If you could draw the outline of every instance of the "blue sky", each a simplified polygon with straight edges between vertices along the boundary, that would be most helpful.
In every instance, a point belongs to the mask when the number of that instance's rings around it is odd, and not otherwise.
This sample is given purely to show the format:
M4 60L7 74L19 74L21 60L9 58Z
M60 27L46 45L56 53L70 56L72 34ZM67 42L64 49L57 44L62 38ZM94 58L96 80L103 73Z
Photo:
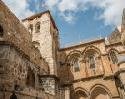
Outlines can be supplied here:
M49 9L51 11L53 18L54 18L59 29L60 36L61 46L65 46L68 45L89 39L91 39L99 37L104 37L110 34L115 28L115 27L120 25L121 21L121 19L122 11L125 6L125 0L21 0L21 3L20 0L3 0L16 15L18 17L21 19L26 17Z

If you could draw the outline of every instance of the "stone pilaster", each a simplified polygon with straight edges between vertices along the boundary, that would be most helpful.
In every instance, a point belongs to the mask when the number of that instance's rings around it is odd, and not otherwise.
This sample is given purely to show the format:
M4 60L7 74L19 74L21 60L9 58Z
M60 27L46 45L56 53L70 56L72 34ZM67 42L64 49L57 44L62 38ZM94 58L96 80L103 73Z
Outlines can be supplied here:
M70 88L69 87L65 87L65 99L70 99Z
M118 77L121 83L122 89L121 88L123 99L125 98L125 56L119 56L119 60L118 67L119 65Z

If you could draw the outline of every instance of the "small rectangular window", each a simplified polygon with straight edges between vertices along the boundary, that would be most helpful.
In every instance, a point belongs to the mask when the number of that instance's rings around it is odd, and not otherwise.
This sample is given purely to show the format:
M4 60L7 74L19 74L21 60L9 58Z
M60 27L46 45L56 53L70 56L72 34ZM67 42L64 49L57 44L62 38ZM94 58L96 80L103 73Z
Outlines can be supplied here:
M0 64L0 73L1 75L4 71L4 69L3 65Z
M0 36L3 36L3 32L4 32L3 28L0 24Z

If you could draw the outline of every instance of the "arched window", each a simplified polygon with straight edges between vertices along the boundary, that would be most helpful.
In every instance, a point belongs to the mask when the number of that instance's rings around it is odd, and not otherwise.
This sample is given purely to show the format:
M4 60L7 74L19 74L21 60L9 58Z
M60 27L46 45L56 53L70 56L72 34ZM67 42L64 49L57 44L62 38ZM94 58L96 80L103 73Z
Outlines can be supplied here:
M73 63L74 71L75 72L80 71L80 69L79 60L77 59L75 59Z
M113 64L117 64L118 63L118 59L115 51L111 50L109 54L111 60Z
M32 33L33 31L33 25L31 23L28 28L29 32Z
M3 36L3 32L4 32L3 28L0 24L0 36Z
M90 69L94 69L96 64L95 63L95 55L94 54L90 54L89 56L88 54L88 60Z
M36 33L40 32L40 22L37 22L35 26L35 31Z
M96 67L96 58L98 54L97 55L96 51L92 50L88 50L85 55L86 64L89 65L87 67L91 69L95 69Z
M80 54L78 53L75 53L71 54L68 60L68 64L69 62L72 67L72 71L75 72L81 71L80 70L80 60L79 62L80 58Z

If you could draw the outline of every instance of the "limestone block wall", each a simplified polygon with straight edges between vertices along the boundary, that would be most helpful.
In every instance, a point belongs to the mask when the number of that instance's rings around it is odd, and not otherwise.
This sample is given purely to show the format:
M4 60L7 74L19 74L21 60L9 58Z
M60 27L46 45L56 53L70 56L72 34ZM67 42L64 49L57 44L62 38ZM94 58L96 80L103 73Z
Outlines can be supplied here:
M79 95L81 92L81 96L83 99L87 97L91 99L92 97L92 99L97 96L99 92L97 89L101 90L103 89L105 90L101 91L105 93L101 93L98 97L103 97L101 98L107 97L102 95L101 94L105 94L106 95L106 91L109 98L110 97L112 99L121 99L121 94L122 92L118 89L120 88L118 83L116 79L114 78L114 74L119 70L118 67L118 65L113 63L109 54L111 50L117 51L116 52L117 59L119 55L125 55L125 51L124 47L121 42L114 43L112 44L106 45L105 40L100 40L102 41L94 41L86 43L61 49L60 50L58 56L59 56L60 66L58 73L61 80L61 84L63 85L68 79L71 85L72 84L70 91L71 91L71 98L74 99L76 99L73 97L77 96L77 91ZM96 68L98 68L95 73L88 71L91 71L89 67L87 68L85 67L90 65L89 64L85 64L84 57L86 50L89 50L90 47L90 49L94 49L97 51L96 49L100 50L100 57L97 58ZM75 53L79 54L80 58L79 66L80 70L78 72L74 72L73 69L74 67L68 63L67 59L69 59L70 55L72 59L75 56L71 56ZM96 86L98 86L100 87L96 89ZM102 89L99 88L103 87L102 88ZM99 61L100 59L100 63Z
M105 76L109 76L114 74L118 69L118 68L117 64L113 64L111 60L110 58L109 60L109 56L110 50L113 50L117 52L117 58L120 54L121 55L125 53L125 50L121 42L119 42L115 44L106 45L105 42L105 40L100 40L102 41L96 41L80 44L82 45L77 45L75 46L62 49L58 52L60 52L58 56L59 56L60 65L59 72L58 72L60 76L60 78L65 79L63 78L68 79L67 74L69 77L69 79L75 80L83 78L86 78L94 76L102 75L104 74ZM89 68L85 67L90 65L85 63L87 62L84 61L84 53L87 49L88 51L90 46L90 49L98 49L100 51L100 55L96 61L97 61L96 66L96 70L95 75ZM79 63L80 65L80 71L78 72L73 72L73 68L75 67L71 66L69 66L71 65L66 63L69 61L67 61L70 56L71 56L72 57L71 55L75 53L78 53L79 54L81 58ZM91 47L94 46L95 48Z
M97 78L93 79L85 80L73 83L73 87L72 91L74 90L75 92L74 93L72 92L71 91L71 96L75 96L73 94L75 93L80 90L86 93L87 97L91 97L91 96L93 92L96 87L98 87L102 88L100 87L104 88L104 91L105 89L111 98L112 99L120 99L118 91L114 80L112 80L108 79L108 80L100 78ZM99 94L98 90L96 93L97 94ZM95 99L94 96L93 98Z
M54 36L56 32L55 29L53 33L53 30L51 20L49 12L47 12L42 14L40 15L42 16L38 17L36 15L36 17L29 20L27 19L23 21L24 24L27 29L28 29L29 25L32 24L33 26L33 30L31 34L32 36L32 42L34 42L34 41L38 43L39 44L38 49L39 49L42 56L48 63L49 64L50 74L55 75L56 75L56 62L55 55L57 50L55 51L54 47L58 46L55 43L54 45L55 39L53 36ZM35 25L38 23L36 22L40 22L40 32L36 33L35 30ZM57 37L56 39L58 39Z
M18 19L8 8L1 0L0 2L0 25L2 26L3 30L3 35L4 36L0 37L0 41L5 42L11 43L12 44L16 46L28 56L32 62L33 62L40 66L42 65L43 67L40 68L44 68L47 72L48 70L48 66L46 65L48 65L45 61L40 54L40 52L33 46L32 42L31 35L23 25Z
M81 45L83 44L69 48L64 49L64 50L62 49L59 54L59 59L61 64L59 72L59 74L61 77L59 78L64 77L61 79L67 78L68 75L69 77L69 79L74 80L83 79L81 78L86 78L94 76L97 76L105 74L106 75L108 73L110 74L111 73L111 69L108 63L109 63L108 58L105 58L106 51L105 46L104 40L102 40L98 41L96 43L96 41L89 43L85 44ZM85 53L88 49L89 50L92 49L99 52L100 54L97 55L96 60L96 68L95 73L93 70L89 69L89 63L86 63L85 60ZM69 61L67 61L71 54L72 55L74 53L79 53L80 57L80 63L79 61L80 67L79 66L80 70L81 71L75 72L73 70L74 67L72 66L68 66L70 65L66 63ZM106 71L105 70L105 68L106 68L108 72L104 72Z
M17 96L23 99L31 99L29 98L35 99L36 97L37 96L41 98L45 97L44 96L43 94L45 93L42 88L43 88L39 81L39 74L47 74L47 72L42 69L35 64L31 62L30 61L24 54L13 46L11 45L0 45L0 77L0 83L1 97L6 97L2 99L8 99L14 90L16 91ZM31 68L33 75L34 73L34 78L30 79L28 77L28 68ZM33 80L34 84L34 85L29 84L28 86L27 83L27 82L31 82L31 84ZM17 85L18 89L16 87ZM3 61L4 60L6 61ZM31 76L31 73L30 74Z

